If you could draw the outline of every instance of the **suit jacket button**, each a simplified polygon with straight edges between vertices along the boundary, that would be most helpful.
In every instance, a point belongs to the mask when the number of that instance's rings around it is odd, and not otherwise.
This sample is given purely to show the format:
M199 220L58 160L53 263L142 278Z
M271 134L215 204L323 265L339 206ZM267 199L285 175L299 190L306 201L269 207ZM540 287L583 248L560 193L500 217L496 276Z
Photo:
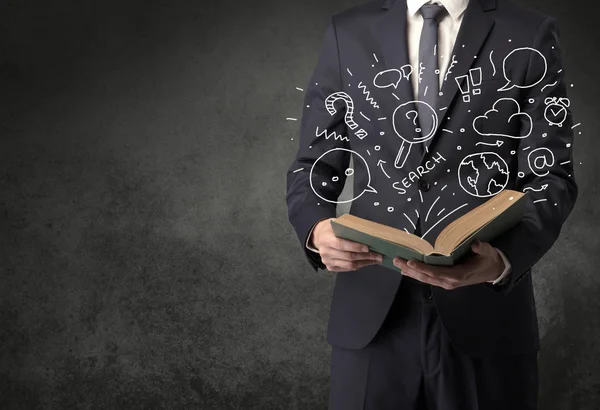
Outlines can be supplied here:
M420 180L419 178L418 186L421 191L425 191L424 192L429 190L430 186L429 184L425 179L421 178Z
M426 290L424 295L426 299L431 300L433 298L432 291L430 286L427 286Z

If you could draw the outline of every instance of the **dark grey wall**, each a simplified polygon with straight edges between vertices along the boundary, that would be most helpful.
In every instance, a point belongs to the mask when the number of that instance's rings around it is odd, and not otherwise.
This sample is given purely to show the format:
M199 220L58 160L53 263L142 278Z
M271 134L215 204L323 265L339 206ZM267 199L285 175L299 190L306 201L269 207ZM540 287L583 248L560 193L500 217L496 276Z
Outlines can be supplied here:
M285 203L285 173L297 149L297 124L284 119L300 115L303 94L295 89L307 83L329 15L359 2L338 0L221 2L141 0L95 2L68 0L1 2L0 28L0 409L128 408L277 409L325 409L327 396L330 347L324 339L333 274L311 271L288 221ZM581 187L578 203L554 249L540 262L534 275L543 341L540 357L541 410L600 408L599 206L597 154L600 148L597 73L599 58L594 51L600 39L593 13L582 13L587 1L529 0L531 4L560 18L568 74L575 86L570 90L576 119L583 123L575 145L576 175Z

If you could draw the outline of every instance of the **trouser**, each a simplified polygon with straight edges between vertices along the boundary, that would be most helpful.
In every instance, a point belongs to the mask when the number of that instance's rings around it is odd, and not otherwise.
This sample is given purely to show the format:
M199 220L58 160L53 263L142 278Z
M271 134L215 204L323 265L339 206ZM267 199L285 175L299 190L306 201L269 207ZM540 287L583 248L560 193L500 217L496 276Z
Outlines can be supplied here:
M538 382L537 363L537 353L484 358L465 356L454 347L445 332L432 297L430 286L404 276L395 299L386 320L374 339L363 349L347 349L332 345L329 410L524 410L537 409Z

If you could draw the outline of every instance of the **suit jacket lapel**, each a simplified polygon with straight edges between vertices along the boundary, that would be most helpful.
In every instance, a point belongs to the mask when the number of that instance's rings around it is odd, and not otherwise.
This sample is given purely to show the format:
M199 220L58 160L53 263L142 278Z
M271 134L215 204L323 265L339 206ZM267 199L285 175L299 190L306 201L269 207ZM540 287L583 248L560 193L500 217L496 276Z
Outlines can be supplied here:
M435 140L437 140L444 125L447 118L446 112L449 112L456 99L458 88L455 78L467 74L473 63L483 57L478 55L490 32L494 24L493 18L485 11L490 10L495 8L495 0L470 0L469 4L465 12L452 53L450 57L456 62L450 69L441 89L442 94L439 98L437 104L439 121L437 130L433 138L425 142L424 151L421 157L420 162L422 163Z
M381 48L382 56L387 70L394 69L399 70L403 67L410 65L407 42L407 9L406 0L386 0L382 7L389 10L382 14L374 30L378 42ZM412 83L412 76L417 74L413 72L408 80L403 77L395 90L391 89L389 91L394 93L393 99L398 105L415 100ZM406 135L410 135L414 134L414 126L408 121L399 121L396 125L399 133ZM412 147L411 152L407 159L406 164L415 161L415 155L420 156L420 152L416 148L418 147ZM416 110L416 105L412 102L405 110ZM388 121L393 122L392 111L389 112ZM410 144L405 144L404 150L410 148ZM402 141L398 136L398 142Z

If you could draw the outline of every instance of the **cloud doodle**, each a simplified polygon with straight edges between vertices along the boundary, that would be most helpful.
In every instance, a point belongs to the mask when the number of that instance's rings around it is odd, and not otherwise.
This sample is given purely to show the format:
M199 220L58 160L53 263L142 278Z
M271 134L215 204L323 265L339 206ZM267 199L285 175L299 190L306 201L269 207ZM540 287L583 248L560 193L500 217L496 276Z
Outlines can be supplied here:
M519 103L515 100L511 98L501 98L494 103L491 109L481 116L476 117L473 122L473 128L480 136L503 137L518 139L523 139L531 135L533 128L533 124L532 119L529 114L522 112ZM514 128L519 135L514 135L504 134L497 132L501 124L503 127L507 124L514 124Z

